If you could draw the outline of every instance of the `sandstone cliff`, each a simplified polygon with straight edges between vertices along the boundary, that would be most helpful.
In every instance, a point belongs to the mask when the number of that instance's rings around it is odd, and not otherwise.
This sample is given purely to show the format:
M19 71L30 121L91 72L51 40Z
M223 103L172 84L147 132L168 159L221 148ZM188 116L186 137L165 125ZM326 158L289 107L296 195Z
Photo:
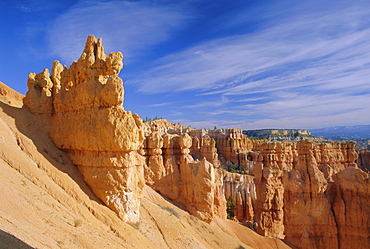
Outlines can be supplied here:
M357 162L360 168L361 168L368 173L370 172L370 151L366 149L360 149L358 152L358 158Z
M369 175L358 168L356 164L357 155L354 142L317 143L306 141L301 141L296 143L278 142L258 143L250 154L254 163L253 168L250 172L253 177L253 184L256 189L256 197L253 202L253 215L249 215L258 225L257 229L258 233L270 237L280 238L299 248L346 248L350 244L358 248L366 248L370 246L368 226L370 222L368 196L370 195L369 188ZM236 216L245 219L237 209ZM247 207L250 200L242 205Z
M356 162L366 162L366 153L360 153L360 160L352 142L315 142L303 140L298 142L269 142L265 140L251 140L238 129L216 130L211 131L189 129L163 121L143 125L139 116L123 109L123 82L118 76L123 65L121 52L105 54L101 40L89 35L82 56L68 68L55 61L50 74L47 69L38 74L30 73L28 81L29 89L23 101L25 109L20 110L17 119L25 119L28 125L19 125L26 134L36 141L39 132L45 141L32 150L26 149L29 157L36 150L41 150L51 163L33 163L47 173L60 175L49 167L54 164L76 165L92 191L82 202L85 209L115 232L122 228L127 232L127 226L99 211L89 198L100 204L95 195L107 206L116 212L121 219L144 227L133 241L147 240L152 237L163 236L161 241L147 247L165 246L171 248L184 246L175 239L167 239L164 231L168 225L180 239L184 229L180 233L177 226L187 227L192 221L179 222L169 225L157 220L174 221L157 214L158 208L144 200L145 207L141 208L145 183L199 219L218 226L223 229L226 216L226 201L230 195L235 201L235 218L263 236L282 239L299 248L344 248L351 246L358 248L370 248L369 222L369 174L358 168ZM5 164L17 169L21 175L24 170L19 165L26 164L27 158L21 162L2 152L1 157ZM14 127L0 138L16 136L14 142L22 150L26 150L23 140L31 144L30 140L22 139ZM186 242L187 247L203 247L203 240L194 234ZM180 219L182 212L170 205L168 213ZM228 243L224 242L209 242L205 247L228 247ZM147 187L146 192L149 199L158 201L159 197ZM77 187L66 194L82 198ZM28 179L37 174L27 168ZM7 104L17 104L21 98L11 101ZM238 242L233 241L230 245L245 246ZM233 234L245 242L237 231ZM59 186L65 186L52 175L52 179L58 181ZM66 197L65 206L72 202ZM229 173L225 169L231 170L239 173ZM140 218L140 209L145 217ZM199 223L208 228L208 223ZM35 180L41 187L42 181ZM78 186L83 186L83 182L78 182ZM48 140L49 136L56 147ZM159 228L151 231L152 226ZM85 185L84 191L90 191Z
M31 113L51 117L50 136L57 147L64 150L78 167L95 194L108 206L117 212L124 221L139 222L139 214L140 200L143 194L144 181L143 170L144 158L137 152L144 139L141 120L139 116L123 109L123 81L118 75L123 66L122 61L123 56L120 52L105 54L101 39L97 40L94 36L89 36L82 54L78 61L73 62L69 68L63 66L56 60L53 65L51 77L47 69L38 74L30 73L28 81L28 91L24 100L24 105Z
M4 83L0 82L0 101L9 105L18 107L22 107L24 95L23 95L12 89L6 85Z
M205 221L210 222L217 216L222 218L226 218L226 201L222 192L222 172L217 168L218 166L207 161L207 155L214 163L214 157L204 150L200 150L199 153L203 152L201 161L195 160L190 154L190 149L193 144L193 139L186 132L180 135L174 134L166 134L162 136L159 132L155 122L152 126L152 131L150 135L146 137L146 145L144 149L147 159L145 170L146 183L165 196L185 207L191 214ZM201 148L214 148L211 141L208 139Z
M141 201L140 210L140 223L124 223L114 211L110 210L103 202L98 199L86 183L82 175L66 153L56 147L48 135L49 124L39 115L33 115L23 108L19 108L19 100L12 98L9 93L0 92L0 96L6 97L0 100L0 204L0 248L74 248L78 249L107 248L259 248L264 249L289 248L279 240L265 238L256 234L247 228L231 221L216 219L214 223L208 224L192 216L166 200L148 187L144 187L144 197Z
M209 131L205 130L192 130L188 132L193 138L193 144L189 153L195 158L205 158L209 161L219 165L223 168L230 168L230 164L236 166L237 170L248 174L228 173L224 171L222 188L226 200L231 195L235 201L235 218L264 236L283 239L292 245L301 248L345 248L349 243L359 248L366 248L370 246L368 226L370 221L368 198L370 194L369 187L369 175L357 167L356 163L358 156L353 142L315 142L304 140L297 142L268 142L264 140L251 140L242 134L240 130L229 129L224 132L220 130ZM361 151L359 161L364 163L368 160L366 151ZM351 202L349 196L354 196Z

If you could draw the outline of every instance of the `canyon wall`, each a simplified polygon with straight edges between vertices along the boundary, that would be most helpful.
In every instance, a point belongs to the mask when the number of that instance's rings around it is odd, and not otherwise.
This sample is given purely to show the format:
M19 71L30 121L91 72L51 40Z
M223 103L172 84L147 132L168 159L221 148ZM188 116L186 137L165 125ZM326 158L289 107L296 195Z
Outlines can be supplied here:
M369 233L368 228L370 223L369 206L369 175L357 167L356 160L366 161L367 154L363 151L359 159L353 142L316 142L305 140L297 142L269 142L265 140L251 140L242 134L240 130L230 129L223 132L219 130L210 131L204 130L191 130L187 132L194 138L189 154L198 159L205 158L216 165L227 168L232 164L236 165L238 173L222 172L223 181L222 188L226 200L232 195L235 205L235 218L260 234L269 237L284 239L290 244L299 248L345 248L350 244L360 248L366 248L370 246ZM182 170L177 171L181 176ZM182 153L173 153L179 155Z
M368 229L370 222L370 208L369 198L370 194L369 175L356 166L357 155L354 142L336 142L318 143L306 141L299 142L273 142L255 143L254 147L249 154L254 164L250 171L250 176L241 176L250 178L248 183L254 191L244 191L248 195L241 199L238 193L246 180L240 181L241 175L237 176L224 178L224 184L228 190L224 194L233 196L236 201L236 217L247 225L259 224L251 226L264 236L284 239L291 244L300 248L347 248L351 245L357 248L368 248L370 244L370 233ZM364 162L367 155L362 155Z
M123 56L120 52L105 54L101 39L97 40L92 34L87 40L84 51L78 61L73 62L70 68L64 67L56 60L53 65L51 77L47 69L38 74L30 73L28 80L28 91L24 100L24 107L34 114L50 118L50 136L57 147L65 151L79 169L95 194L108 206L117 212L124 221L139 222L139 209L145 183L143 173L144 157L140 155L138 151L144 139L141 118L137 115L125 110L122 106L124 89L122 80L118 75L123 66L122 61Z
M251 140L238 129L216 130L196 130L162 121L143 124L139 115L123 110L123 82L118 75L123 66L122 61L123 55L119 52L105 55L101 40L89 35L82 56L68 68L55 61L50 74L47 69L38 74L29 73L28 92L23 100L24 107L50 124L48 133L56 146L66 152L81 172L95 194L125 221L139 222L139 209L145 183L205 222L212 222L216 216L226 218L226 201L231 195L235 201L235 218L264 236L283 239L300 248L370 248L369 174L357 167L356 161L364 165L368 162L368 152L360 152L359 158L353 142L316 142L303 140L298 142L269 142L265 140ZM224 169L237 172L231 174Z
M145 176L147 184L165 196L183 206L193 215L205 221L210 222L217 216L222 218L226 218L226 202L222 190L223 183L222 178L222 171L217 168L217 154L213 154L215 151L214 142L209 138L201 138L200 145L196 138L192 138L186 132L180 135L174 134L167 134L161 135L157 125L153 125L151 134L146 137L144 152L146 156ZM190 153L192 147L197 147L196 155L202 160L194 160ZM210 163L207 158L211 161L216 164Z

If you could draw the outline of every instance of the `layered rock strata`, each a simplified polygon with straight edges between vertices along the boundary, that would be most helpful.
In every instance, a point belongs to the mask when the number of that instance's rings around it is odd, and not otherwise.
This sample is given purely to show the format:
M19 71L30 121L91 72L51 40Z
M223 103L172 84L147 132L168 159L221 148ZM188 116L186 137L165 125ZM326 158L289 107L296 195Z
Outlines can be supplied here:
M365 197L370 195L368 180L369 175L358 168L355 163L357 156L354 142L316 143L305 141L295 143L281 143L273 142L261 144L256 148L258 156L254 158L257 162L254 168L255 183L257 188L256 217L259 224L258 232L269 237L285 238L288 242L300 248L345 248L349 241L358 248L366 248L370 245L369 234L366 228L370 221L368 210L369 203ZM360 215L361 222L354 222L353 218L358 221ZM349 202L350 194L354 198ZM363 208L358 207L363 204Z
M226 202L222 190L222 172L204 157L201 161L195 160L190 154L190 149L193 144L193 138L186 133L180 135L174 134L170 134L160 135L156 126L152 126L152 134L146 137L146 158L145 176L147 184L151 186L165 196L184 206L193 215L207 222L211 222L215 215L226 219ZM213 148L208 138L205 137L204 148ZM209 151L199 150L207 154Z
M254 228L253 224L255 220L255 211L253 205L257 198L256 191L256 187L254 181L254 177L250 175L243 175L224 171L223 186L223 190L224 194L227 199L231 196L233 197L235 205L234 213L237 220L245 224L252 225L251 228Z
M206 131L189 129L178 125L167 126L163 120L150 127L143 127L140 117L123 109L123 85L118 75L122 67L122 54L118 52L105 55L101 40L89 35L82 57L68 68L55 61L50 75L47 69L38 74L30 73L28 81L29 89L23 103L29 111L50 121L50 136L58 148L63 149L77 166L96 195L125 221L139 222L139 207L145 182L163 195L185 207L190 213L207 222L211 222L215 216L226 217L226 198L233 196L236 204L235 217L265 236L284 239L298 248L366 248L370 248L369 181L369 174L358 168L356 162L364 166L368 160L368 152L360 152L359 159L355 149L355 144L351 142L271 142L251 140L236 129ZM248 175L226 173L221 168L232 165Z
M232 163L249 175L223 173L223 192L226 200L231 195L235 202L235 214L236 218L262 235L269 237L284 239L291 244L299 248L346 248L350 244L358 248L370 248L370 234L368 230L370 220L368 199L370 195L369 182L369 174L358 168L356 162L362 165L366 164L368 155L365 151L361 152L359 159L353 142L315 142L307 140L303 140L296 142L268 142L264 140L251 140L242 134L240 130L232 129L224 131L190 130L189 133L192 137L192 144L190 150L191 157L200 159L205 156L209 161L219 161L222 168ZM178 161L182 155L184 147L172 145L173 150L168 150L166 155L172 154ZM186 169L179 167L180 182L179 191L183 186L181 175ZM180 136L169 134L165 136ZM177 186L171 183L167 186Z
M105 54L101 39L97 40L92 34L87 40L84 51L78 61L73 62L70 68L64 67L57 61L54 62L51 77L47 68L40 74L30 73L28 81L29 90L24 100L24 107L34 114L51 116L50 136L57 147L66 151L84 176L85 180L91 187L93 191L107 206L116 211L123 220L133 222L138 222L140 201L143 195L144 180L143 173L144 158L138 153L140 147L144 139L142 128L142 122L139 116L123 109L123 81L118 75L123 66L122 61L123 56L120 52Z

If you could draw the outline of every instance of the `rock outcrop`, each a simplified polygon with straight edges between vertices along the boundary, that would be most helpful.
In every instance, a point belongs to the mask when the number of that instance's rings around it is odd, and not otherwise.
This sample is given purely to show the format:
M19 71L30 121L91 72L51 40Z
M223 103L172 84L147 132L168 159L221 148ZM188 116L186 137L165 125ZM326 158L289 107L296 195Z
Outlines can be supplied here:
M358 152L358 158L357 163L359 167L368 173L370 172L370 151L366 149L360 149Z
M22 107L24 95L21 94L9 87L7 85L0 81L0 101L1 101L8 104L12 106L18 107Z
M250 175L243 175L224 171L224 175L223 182L224 183L223 190L224 194L227 199L232 196L235 203L235 208L234 213L237 220L241 222L250 226L255 229L254 220L255 222L255 211L253 205L257 198L256 191L256 187L254 181L254 177Z
M266 139L270 141L295 141L306 140L320 142L326 140L322 138L317 136L312 135L308 130L292 129L262 129L260 130L244 130L243 133L249 137L252 137L260 139Z
M264 140L251 140L238 129L216 130L196 130L159 120L143 125L141 118L122 107L124 91L122 81L118 75L123 66L121 53L111 53L107 56L104 52L101 40L89 35L82 56L68 68L55 61L50 74L47 69L38 74L30 73L28 81L29 90L23 100L24 107L50 124L49 134L56 146L66 152L82 174L96 196L126 221L139 222L139 209L145 183L195 216L206 222L214 221L216 216L226 219L226 200L231 195L235 201L235 218L264 236L283 239L300 248L370 248L369 174L359 168L356 163L363 165L367 164L369 156L367 152L361 150L359 159L353 142L318 142L303 140L296 142L268 142ZM225 169L231 170L238 173L229 173Z
M370 225L370 221L369 217L370 211L369 195L370 191L370 181L369 174L355 167L350 166L333 176L333 182L330 184L329 195L331 206L331 210L334 216L335 222L337 228L338 248L370 248L370 233L369 229Z
M72 63L71 68L63 67L58 61L54 62L51 77L47 68L40 74L30 73L28 81L29 90L24 100L24 106L32 113L51 117L50 136L57 147L67 152L84 176L85 180L91 187L94 193L108 206L117 212L124 221L139 222L139 214L140 200L143 194L144 180L143 171L144 159L138 152L144 139L141 120L139 116L123 109L123 82L118 75L123 66L122 61L123 55L119 52L105 55L101 39L97 40L92 34L87 40L84 50L79 60Z
M283 238L291 244L301 248L345 248L351 236L352 245L357 245L357 248L367 248L370 244L369 233L365 228L370 221L368 210L369 203L364 196L369 196L368 174L357 168L355 161L357 157L354 142L315 143L307 141L301 141L296 143L271 142L261 144L256 147L256 153L253 158L256 162L253 172L255 179L257 198L255 204L255 216L259 226L257 230L261 234L271 237ZM353 220L361 219L359 223L354 222ZM353 201L349 201L350 196L354 197ZM357 194L354 189L358 189Z
M192 161L191 157L201 160L205 158L221 168L231 169L240 173L230 173L223 170L223 193L226 199L233 196L235 207L235 218L260 234L269 237L284 239L291 244L300 248L346 248L350 243L358 248L370 248L370 233L366 228L369 224L370 220L368 199L370 195L368 174L357 167L356 163L366 164L368 155L365 151L360 152L359 159L353 142L316 142L308 140L301 140L297 142L269 142L265 140L252 140L242 134L241 130L229 129L224 132L220 130L209 131L202 129L187 131L192 138L192 145L185 146L179 145L177 139L163 155L175 157L172 162L180 161L179 167L175 167L174 174L166 174L159 182L166 182L166 186L172 186L165 196L174 196L170 198L184 204L181 200L195 201L184 197L183 193L189 194L188 189L182 187L189 184L195 177L183 177L184 172L192 172L187 165ZM155 188L162 193L166 193L166 187L163 186ZM168 134L162 137L175 137L180 140L180 135ZM174 183L172 179L178 179L180 184ZM190 147L190 155L186 151ZM210 193L211 189L203 189Z
M201 161L195 160L190 154L190 149L193 144L193 138L186 133L180 135L174 134L165 134L162 137L158 131L158 127L154 124L150 135L146 137L146 145L144 150L147 158L147 163L145 167L145 173L146 183L165 196L185 207L193 215L205 221L210 222L214 219L214 215L222 218L226 218L226 202L222 190L223 183L221 170L211 163L204 156ZM209 156L208 148L212 153L212 143L209 138L205 138L203 153ZM216 163L217 159L211 156Z

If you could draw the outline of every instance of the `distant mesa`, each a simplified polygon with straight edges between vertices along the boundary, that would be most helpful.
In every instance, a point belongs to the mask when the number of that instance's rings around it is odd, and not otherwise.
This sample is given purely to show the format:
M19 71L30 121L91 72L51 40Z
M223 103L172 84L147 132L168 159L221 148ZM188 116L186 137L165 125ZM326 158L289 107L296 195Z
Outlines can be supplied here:
M270 141L298 141L302 140L317 141L323 141L324 139L320 137L312 135L308 130L296 129L261 129L259 130L243 130L243 134L244 134L251 138L260 139L266 139Z

